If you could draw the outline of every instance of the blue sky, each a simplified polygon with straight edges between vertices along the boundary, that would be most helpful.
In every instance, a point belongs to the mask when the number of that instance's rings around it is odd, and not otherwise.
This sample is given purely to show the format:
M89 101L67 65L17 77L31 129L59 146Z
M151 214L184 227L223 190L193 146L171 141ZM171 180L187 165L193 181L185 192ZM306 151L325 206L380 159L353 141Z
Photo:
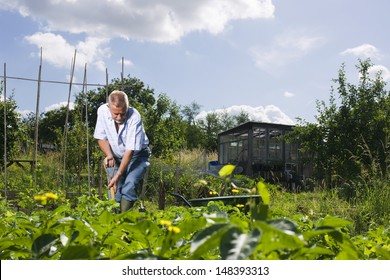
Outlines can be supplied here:
M77 50L74 82L83 82L84 65L87 64L87 82L104 84L106 79L105 73L107 68L109 79L120 78L122 56L125 62L123 74L136 77L155 90L156 95L164 93L180 105L188 105L194 101L202 106L200 110L207 112L219 110L234 114L246 109L253 120L284 123L293 123L298 117L314 123L317 111L316 100L328 101L331 88L341 66L345 62L349 81L353 83L357 82L358 74L355 67L360 59L370 58L375 65L371 72L381 71L385 80L390 81L390 39L388 35L390 2L386 0L329 0L325 1L293 0L201 0L193 1L171 0L158 1L120 0L42 0L38 1L18 0L0 0L0 62L6 63L6 76L37 79L41 47L42 51L42 79L69 82L73 53ZM21 112L36 110L37 83L7 78L7 95L12 92ZM40 112L68 100L69 85L41 83ZM71 96L81 91L81 86L73 86Z

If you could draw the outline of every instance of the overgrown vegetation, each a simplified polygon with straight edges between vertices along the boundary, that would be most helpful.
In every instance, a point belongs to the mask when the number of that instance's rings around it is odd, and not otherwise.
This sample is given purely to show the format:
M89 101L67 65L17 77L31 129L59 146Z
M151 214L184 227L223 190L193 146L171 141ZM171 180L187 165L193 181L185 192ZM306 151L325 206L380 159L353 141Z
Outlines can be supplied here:
M65 108L43 113L39 117L39 161L32 171L13 165L7 169L7 185L0 181L1 190L8 195L0 204L0 259L390 259L390 180L389 167L390 97L380 73L374 77L370 76L371 61L359 61L359 85L347 83L344 65L340 70L328 103L317 101L317 123L313 124L302 120L288 137L289 142L299 140L302 159L314 167L314 175L310 179L310 191L298 192L287 192L282 185L271 185L258 178L250 178L240 175L215 176L205 172L208 161L216 159L217 133L249 120L245 113L233 118L226 115L209 114L204 120L195 120L201 106L196 103L181 107L164 94L154 97L154 91L135 78L125 78L123 82L113 79L108 91L121 87L128 95L132 104L142 113L153 151L153 156L146 189L146 213L138 213L136 208L128 213L114 215L112 210L118 206L107 199L104 174L101 164L102 156L92 136L96 118L96 109L105 101L106 89L99 89L76 95L75 109L69 112L68 134L65 142L64 133ZM22 120L16 111L17 105L11 96L6 102L8 158L32 158L34 142L35 116L30 115ZM224 205L219 202L211 202L205 207L183 207L173 193L193 198L228 195L261 194L261 203L250 201L245 204ZM0 118L4 118L4 101L0 107ZM4 140L4 127L0 127L1 136ZM90 145L87 153L87 134Z

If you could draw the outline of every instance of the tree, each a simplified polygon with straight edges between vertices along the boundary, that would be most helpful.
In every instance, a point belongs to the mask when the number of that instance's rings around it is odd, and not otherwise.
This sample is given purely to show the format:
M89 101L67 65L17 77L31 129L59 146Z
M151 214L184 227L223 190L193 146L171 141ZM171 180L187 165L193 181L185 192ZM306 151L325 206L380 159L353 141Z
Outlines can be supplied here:
M390 94L385 88L386 84L379 72L374 78L370 74L370 69L373 65L370 60L360 61L356 67L359 72L359 83L355 85L347 82L344 64L340 69L338 78L334 80L337 88L332 87L329 104L317 101L318 116L316 125L309 125L296 129L294 137L298 139L303 149L315 151L315 160L317 171L325 175L328 183L333 185L348 180L352 180L364 172L370 169L374 162L378 164L382 175L387 173L389 148L388 138L390 130Z
M183 122L180 113L180 107L174 102L170 100L168 96L164 94L160 94L155 105L152 108L147 115L144 116L146 125L145 126L152 148L153 154L158 157L172 158L173 154L181 148L183 148L185 141L184 137L185 135Z
M52 145L54 147L58 147L59 144L61 144L59 136L63 134L65 125L67 106L62 106L62 107L42 113L39 120L39 131L38 135L39 143L42 147L42 144ZM70 110L69 114L68 123L68 128L74 124L73 110Z
M22 142L26 137L24 128L21 124L21 120L20 115L17 111L17 106L12 94L4 103L4 98L1 98L0 109L0 120L1 124L0 131L0 145L2 150L4 151L4 140L6 140L7 159L11 159L20 153ZM6 136L5 138L4 120L4 104L6 108ZM1 158L1 166L3 166L4 160L4 153L1 153L0 160ZM0 84L0 93L3 93L3 89Z
M219 114L212 112L213 113L208 113L205 118L206 119L202 119L198 120L198 125L202 130L205 136L204 144L204 148L208 150L209 151L216 151L218 147L217 148L218 135L222 130L223 132L223 127L221 124Z
M236 126L238 126L247 122L250 121L249 113L242 110L241 110L239 115L233 116L233 118L236 124Z
M95 90L91 90L85 93L82 92L75 95L75 110L78 107L83 108L80 110L85 110L85 103L88 102L88 126L93 128L96 124L97 118L97 111L99 106L107 102L106 96L114 90L123 90L128 96L130 105L140 111L141 115L147 115L150 111L156 102L154 95L154 90L145 85L142 81L134 77L127 76L123 80L117 79L113 79L107 88L98 88Z
M181 112L186 123L184 130L185 130L186 148L190 150L198 148L203 148L205 139L204 135L202 131L196 122L196 116L198 116L200 112L201 105L200 105L194 101L189 105L185 105Z
M195 119L196 117L200 112L201 105L200 105L194 101L191 104L187 105L185 105L181 111L182 114L187 121L188 124L191 125L195 125Z

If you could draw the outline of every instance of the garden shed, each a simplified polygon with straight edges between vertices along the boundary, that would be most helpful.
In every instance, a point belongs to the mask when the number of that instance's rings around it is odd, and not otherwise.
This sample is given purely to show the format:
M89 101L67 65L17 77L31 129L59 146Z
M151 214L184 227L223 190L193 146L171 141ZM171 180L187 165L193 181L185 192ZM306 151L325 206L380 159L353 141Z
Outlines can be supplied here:
M233 164L242 168L242 174L254 178L261 177L271 182L282 182L299 180L302 175L302 167L299 162L298 143L287 143L280 137L292 130L294 126L290 125L256 122L248 122L218 134L218 165Z

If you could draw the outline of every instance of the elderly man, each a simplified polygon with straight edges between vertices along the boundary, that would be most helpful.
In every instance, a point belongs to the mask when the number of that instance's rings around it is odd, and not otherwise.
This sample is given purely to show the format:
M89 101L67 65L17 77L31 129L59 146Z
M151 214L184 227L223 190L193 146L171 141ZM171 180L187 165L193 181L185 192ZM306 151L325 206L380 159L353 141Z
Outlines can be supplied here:
M120 203L120 211L124 212L132 208L137 198L137 189L150 163L150 159L151 153L149 147L149 141L144 129L141 116L135 108L130 107L127 95L122 91L115 90L109 96L108 103L102 105L98 108L97 115L97 121L93 138L97 139L100 148L106 156L103 162L105 166L113 175L108 184L108 188L113 188L115 195L115 200Z

